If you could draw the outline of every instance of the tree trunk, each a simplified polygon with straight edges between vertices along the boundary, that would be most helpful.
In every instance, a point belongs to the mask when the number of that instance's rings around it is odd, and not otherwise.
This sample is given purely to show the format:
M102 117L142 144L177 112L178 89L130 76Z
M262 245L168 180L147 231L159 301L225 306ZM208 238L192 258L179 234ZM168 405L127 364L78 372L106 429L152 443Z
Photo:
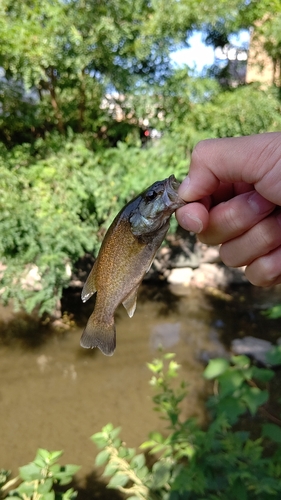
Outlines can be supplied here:
M57 120L57 125L58 131L62 134L66 133L65 132L65 131L62 114L59 108L58 102L57 99L55 87L56 81L56 77L54 73L54 68L50 68L49 70L49 74L50 80L49 88L51 99L51 104L53 108L56 120Z

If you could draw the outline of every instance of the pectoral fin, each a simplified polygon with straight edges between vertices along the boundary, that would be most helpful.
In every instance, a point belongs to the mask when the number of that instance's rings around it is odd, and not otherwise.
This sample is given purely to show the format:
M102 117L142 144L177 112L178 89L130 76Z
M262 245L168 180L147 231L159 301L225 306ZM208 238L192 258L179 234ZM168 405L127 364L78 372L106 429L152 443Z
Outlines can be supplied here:
M155 252L152 257L148 264L148 266L146 272L147 273L148 273L151 267L156 254L156 252Z
M98 347L104 354L108 356L112 356L115 350L116 344L116 335L114 321L113 317L111 323L105 324L106 323L99 324L95 322L94 312L90 317L83 333L80 340L80 345L85 348L93 348Z
M133 316L136 308L137 296L139 285L136 286L138 287L133 288L133 289L130 293L122 303L126 310L130 318Z
M97 290L95 282L95 265L94 265L85 283L81 294L81 298L83 302L86 302Z

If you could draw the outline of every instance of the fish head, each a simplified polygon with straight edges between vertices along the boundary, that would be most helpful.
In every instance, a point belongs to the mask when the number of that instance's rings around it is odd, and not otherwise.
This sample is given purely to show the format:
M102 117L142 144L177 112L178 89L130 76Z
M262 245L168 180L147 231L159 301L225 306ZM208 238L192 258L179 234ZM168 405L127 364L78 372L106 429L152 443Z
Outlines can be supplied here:
M185 203L179 196L177 191L180 184L175 178L173 174L169 178L154 183L136 198L136 202L129 219L131 226L132 233L136 236L141 236L153 233L167 223L174 211L185 204Z

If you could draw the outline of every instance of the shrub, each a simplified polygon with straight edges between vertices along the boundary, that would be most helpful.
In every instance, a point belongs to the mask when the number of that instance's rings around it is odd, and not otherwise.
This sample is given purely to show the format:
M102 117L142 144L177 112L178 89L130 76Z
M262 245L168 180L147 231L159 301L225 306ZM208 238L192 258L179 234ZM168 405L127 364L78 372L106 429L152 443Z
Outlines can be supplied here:
M0 156L0 226L1 236L0 251L2 263L5 267L1 280L2 298L6 300L12 298L17 306L22 306L30 313L37 305L40 313L53 311L62 294L63 287L68 287L74 263L87 252L97 253L102 236L112 220L125 203L152 183L173 173L182 178L186 170L185 150L165 138L146 148L119 143L118 147L94 151L88 145L88 136L71 136L67 139L62 139L57 135L49 137L47 141L39 140L34 146L28 145L18 146L9 151L3 147ZM26 277L30 270L34 273L37 280L35 288L30 285Z
M177 389L171 388L171 381L177 374L179 366L173 358L173 354L167 354L148 365L153 374L151 384L158 391L154 397L155 409L168 423L169 434L165 436L159 432L152 432L148 440L140 446L141 450L150 450L154 457L154 465L148 466L144 452L136 454L136 449L126 447L119 437L119 429L109 424L91 438L101 450L97 456L96 465L106 464L104 475L111 477L107 487L117 489L129 495L128 500L146 499L181 500L209 500L228 499L267 500L277 498L281 491L280 477L281 435L280 427L274 424L264 424L261 437L253 439L248 432L233 429L233 424L238 422L238 416L248 412L254 417L268 397L268 391L258 387L254 380L265 385L275 374L270 370L251 366L247 356L234 356L230 362L224 359L217 359L210 362L204 373L206 378L214 380L216 387L216 395L209 400L209 406L212 410L212 419L206 430L202 429L193 418L184 419L181 414L180 403L186 395L185 383L181 383ZM274 442L274 452L268 457L268 443Z

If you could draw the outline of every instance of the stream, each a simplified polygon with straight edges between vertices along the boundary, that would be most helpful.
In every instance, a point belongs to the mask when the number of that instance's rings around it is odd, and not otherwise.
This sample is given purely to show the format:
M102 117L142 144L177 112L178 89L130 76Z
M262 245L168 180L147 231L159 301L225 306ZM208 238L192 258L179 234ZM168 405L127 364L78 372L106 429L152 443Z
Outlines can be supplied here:
M67 330L56 331L22 312L15 313L11 307L0 307L0 427L1 431L0 468L11 469L15 476L18 467L34 459L38 447L65 451L60 463L73 463L83 466L77 476L80 486L88 488L91 477L95 477L94 462L97 451L89 437L108 423L122 427L121 438L131 447L136 447L146 440L150 431L164 429L165 425L153 410L152 396L154 390L149 386L150 372L145 364L157 357L160 344L166 352L175 352L177 362L181 364L179 379L188 382L188 394L183 407L184 416L196 416L203 422L205 414L204 402L211 388L203 380L204 361L210 356L224 355L229 348L231 339L251 335L275 342L281 335L280 320L269 320L260 313L265 308L281 302L281 287L265 290L246 285L234 288L227 294L209 294L200 289L144 284L141 289L134 317L130 320L122 306L116 312L117 347L113 357L106 357L98 349L86 350L79 346L80 336L93 307L93 302L83 305L80 299L80 291L67 292L62 306L70 315L74 326ZM106 494L96 496L92 494L90 498L107 498ZM109 491L109 498L120 498Z

